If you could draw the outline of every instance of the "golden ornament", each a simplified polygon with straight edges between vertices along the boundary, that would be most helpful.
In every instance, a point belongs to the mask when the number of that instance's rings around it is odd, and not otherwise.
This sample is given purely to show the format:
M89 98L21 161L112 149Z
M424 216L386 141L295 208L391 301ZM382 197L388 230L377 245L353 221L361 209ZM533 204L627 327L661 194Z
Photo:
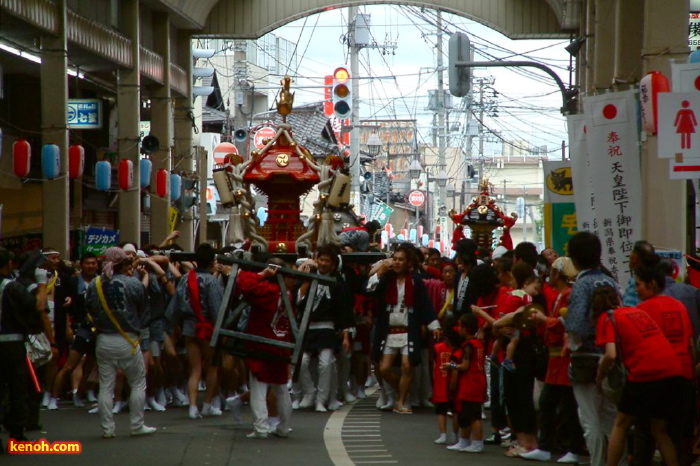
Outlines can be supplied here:
M277 155L276 160L276 164L280 167L285 167L289 165L289 158L288 154L284 153L281 153Z
M284 253L287 252L287 247L286 243L282 242L281 242L276 245L276 252L280 253Z

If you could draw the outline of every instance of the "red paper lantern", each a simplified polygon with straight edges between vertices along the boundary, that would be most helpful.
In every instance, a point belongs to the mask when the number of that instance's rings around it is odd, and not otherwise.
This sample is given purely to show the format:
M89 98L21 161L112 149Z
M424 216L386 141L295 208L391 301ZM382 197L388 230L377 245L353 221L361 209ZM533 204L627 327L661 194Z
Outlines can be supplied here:
M122 159L119 164L118 173L118 177L119 185L120 189L125 190L130 190L133 186L134 177L133 170L133 162L128 159Z
M69 146L69 174L70 178L74 179L79 178L83 175L84 170L85 156L85 151L82 145L77 144Z
M670 87L668 78L658 71L651 71L641 79L639 84L640 96L640 106L642 121L642 125L644 130L652 134L657 133L658 121L658 93L670 92Z
M26 139L20 139L13 143L13 170L17 177L26 177L30 174L31 151L31 147L29 143Z
M164 198L168 195L169 191L169 187L170 175L168 171L164 169L159 169L156 174L156 193L159 197Z

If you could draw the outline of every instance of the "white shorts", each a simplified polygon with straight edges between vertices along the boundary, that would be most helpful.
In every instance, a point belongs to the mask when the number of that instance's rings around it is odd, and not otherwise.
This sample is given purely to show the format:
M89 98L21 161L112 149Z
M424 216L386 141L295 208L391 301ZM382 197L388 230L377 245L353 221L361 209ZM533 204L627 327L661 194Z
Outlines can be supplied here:
M408 349L408 345L407 345L400 347L394 347L387 345L386 344L384 349L383 354L388 355L395 355L400 354L406 356L408 356L409 352Z

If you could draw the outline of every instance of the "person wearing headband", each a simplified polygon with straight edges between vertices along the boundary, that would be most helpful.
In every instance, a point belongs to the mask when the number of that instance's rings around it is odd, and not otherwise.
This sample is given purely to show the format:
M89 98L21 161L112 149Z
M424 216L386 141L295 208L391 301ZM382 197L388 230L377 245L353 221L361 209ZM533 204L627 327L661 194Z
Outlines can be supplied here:
M146 382L146 374L144 360L139 349L139 339L147 336L149 318L148 311L148 299L145 288L139 280L125 274L132 266L123 248L112 247L105 250L102 275L91 281L85 298L88 311L94 323L97 335L96 344L96 355L99 372L99 382L98 411L103 431L103 438L115 438L115 426L113 410L113 396L117 370L122 369L131 389L129 404L132 436L152 434L157 430L144 424L144 413Z

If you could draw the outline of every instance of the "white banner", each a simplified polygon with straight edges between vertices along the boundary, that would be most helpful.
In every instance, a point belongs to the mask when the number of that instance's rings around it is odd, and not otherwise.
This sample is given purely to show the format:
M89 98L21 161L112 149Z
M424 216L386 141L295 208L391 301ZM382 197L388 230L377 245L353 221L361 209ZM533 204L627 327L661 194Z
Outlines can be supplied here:
M571 162L574 193L574 200L576 207L577 225L579 231L597 231L594 227L595 199L592 187L591 173L592 173L590 160L586 143L586 137L585 126L586 124L585 115L569 115L567 119L569 139L569 151Z
M598 234L603 247L603 264L610 271L621 286L626 286L630 276L628 262L635 241L641 239L641 190L640 157L637 115L637 97L635 91L627 91L607 94L583 99L584 110L586 121L586 139L590 162L595 171L592 181L596 204L594 223L598 224Z

